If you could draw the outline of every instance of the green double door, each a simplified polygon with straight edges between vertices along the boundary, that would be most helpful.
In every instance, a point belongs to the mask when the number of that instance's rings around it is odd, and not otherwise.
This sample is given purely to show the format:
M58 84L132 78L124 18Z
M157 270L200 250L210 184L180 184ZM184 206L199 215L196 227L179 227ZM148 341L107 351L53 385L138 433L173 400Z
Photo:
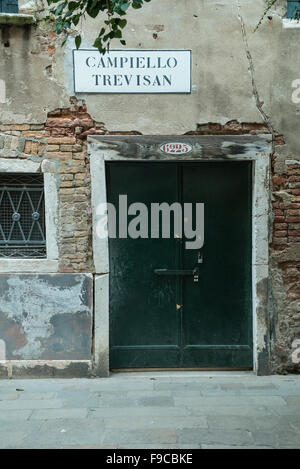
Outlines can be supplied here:
M148 209L149 238L119 237L117 224L117 237L109 239L110 279L110 369L131 368L252 368L251 257L251 162L109 162L106 169L108 201L114 204L118 216L120 195L127 195L127 205L141 201ZM204 246L200 249L186 249L186 237L179 238L171 227L171 238L151 238L151 203L169 203L204 204ZM137 217L138 212L134 215L128 215L128 223Z

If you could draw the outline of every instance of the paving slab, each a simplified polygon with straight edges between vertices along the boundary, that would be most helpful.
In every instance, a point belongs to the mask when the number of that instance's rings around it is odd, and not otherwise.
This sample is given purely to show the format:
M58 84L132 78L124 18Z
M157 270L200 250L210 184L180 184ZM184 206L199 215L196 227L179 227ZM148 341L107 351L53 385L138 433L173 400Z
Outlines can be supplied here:
M230 444L241 445L246 446L254 444L254 440L250 431L240 429L236 430L226 429L211 429L207 430L199 429L184 429L180 430L177 430L178 443L193 444Z
M119 418L121 417L114 418L110 417L104 419L105 427L108 428L132 429L147 428L169 428L173 429L194 428L202 428L207 429L208 427L207 416L193 416L187 415L185 416L141 416L137 419Z
M103 444L103 439L105 434L104 425L102 421L94 422L88 421L83 418L70 418L68 419L65 418L61 419L51 420L42 422L36 435L32 433L24 438L22 442L23 447L27 446L29 448L45 448L45 435L47 435L47 444L50 447L58 447L62 448L66 446L76 447L78 445L99 445Z
M146 441L148 445L149 444L158 445L165 444L165 445L177 443L177 438L175 429L167 428L143 428L145 429L131 430L121 430L117 429L111 430L107 430L104 437L104 443L113 444L117 442L121 445L124 444L145 444Z
M50 420L57 419L61 420L66 419L79 418L83 419L87 417L88 409L83 408L54 409L48 408L50 409L33 410L33 411L30 417L31 420Z

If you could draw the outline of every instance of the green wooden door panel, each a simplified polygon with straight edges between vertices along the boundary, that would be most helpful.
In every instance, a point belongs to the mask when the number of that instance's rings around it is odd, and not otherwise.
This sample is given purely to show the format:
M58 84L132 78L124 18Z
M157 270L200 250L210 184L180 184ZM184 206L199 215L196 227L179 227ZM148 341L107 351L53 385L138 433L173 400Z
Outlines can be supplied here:
M183 201L191 203L203 201L205 209L205 239L201 254L204 262L199 265L199 282L195 285L191 279L183 279L183 324L182 329L183 343L182 366L192 362L194 366L209 366L203 363L213 363L217 366L232 366L236 356L235 366L252 366L251 290L251 163L243 162L206 163L202 165L185 164L182 168L182 181ZM183 264L184 268L197 266L197 251L183 249Z
M108 201L118 206L119 194L128 194L128 203L144 202L150 210L150 202L160 202L205 203L205 239L202 251L203 263L198 265L198 251L185 249L185 239L109 239L110 265L110 368L157 367L252 367L251 267L251 162L204 162L198 163L162 162L113 162L107 164L107 187ZM154 269L191 269L199 267L199 282L195 283L192 277L154 275Z
M178 264L178 248L174 239L110 239L109 245L110 251L110 321L111 367L118 368L123 366L130 367L148 367L152 356L156 366L173 361L179 352L180 321L176 311L177 279L165 278L163 280L154 274L154 269L164 266L175 268ZM177 176L177 166L133 163L113 164L108 165L107 178L108 200L118 207L119 194L128 194L128 205L135 202L143 202L150 209L150 202L166 202L170 203L177 199L177 188L175 183Z

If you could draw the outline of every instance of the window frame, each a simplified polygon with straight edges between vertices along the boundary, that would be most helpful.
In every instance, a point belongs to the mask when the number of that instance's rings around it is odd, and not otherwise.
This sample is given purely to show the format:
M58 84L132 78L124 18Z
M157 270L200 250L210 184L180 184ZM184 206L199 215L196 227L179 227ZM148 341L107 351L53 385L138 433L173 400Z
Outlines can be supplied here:
M45 204L44 201L44 178L43 174L37 173L1 173L0 182L0 258L21 258L26 259L39 258L46 258Z
M51 161L45 160L41 163L28 160L13 160L5 158L0 158L0 173L42 173L44 177L45 216L46 250L46 257L38 259L26 258L0 258L0 273L13 273L17 272L40 273L50 273L58 272L59 265L58 254L58 232L57 228L58 214L58 187L56 181L55 169Z

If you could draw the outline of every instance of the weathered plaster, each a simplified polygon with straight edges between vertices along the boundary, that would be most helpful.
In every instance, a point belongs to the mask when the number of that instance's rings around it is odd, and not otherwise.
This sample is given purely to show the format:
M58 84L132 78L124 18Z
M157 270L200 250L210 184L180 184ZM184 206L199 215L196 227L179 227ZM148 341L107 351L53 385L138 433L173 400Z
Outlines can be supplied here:
M45 172L44 175L45 208L46 230L46 244L47 260L58 260L58 203L57 176L51 173Z
M46 27L42 24L31 25L0 24L0 61L1 65L0 78L5 80L6 90L6 103L0 103L0 123L10 124L39 123L46 121L47 110L66 105L69 98L61 82L61 70L55 64L61 60L63 52L59 45L56 49L55 41L51 32L51 26ZM52 73L47 73L50 66ZM26 18L32 18L28 14Z
M36 162L28 160L14 160L0 157L0 172L4 172L15 173L13 172L22 173L33 173L40 172L41 166L40 162Z
M95 296L94 323L94 373L98 376L105 377L109 377L109 333L108 335L109 327L109 277L108 273L103 275L96 275L94 284Z
M6 360L87 360L91 359L91 350L93 294L92 274L5 275L0 274L0 327L1 339L5 341L6 347Z

